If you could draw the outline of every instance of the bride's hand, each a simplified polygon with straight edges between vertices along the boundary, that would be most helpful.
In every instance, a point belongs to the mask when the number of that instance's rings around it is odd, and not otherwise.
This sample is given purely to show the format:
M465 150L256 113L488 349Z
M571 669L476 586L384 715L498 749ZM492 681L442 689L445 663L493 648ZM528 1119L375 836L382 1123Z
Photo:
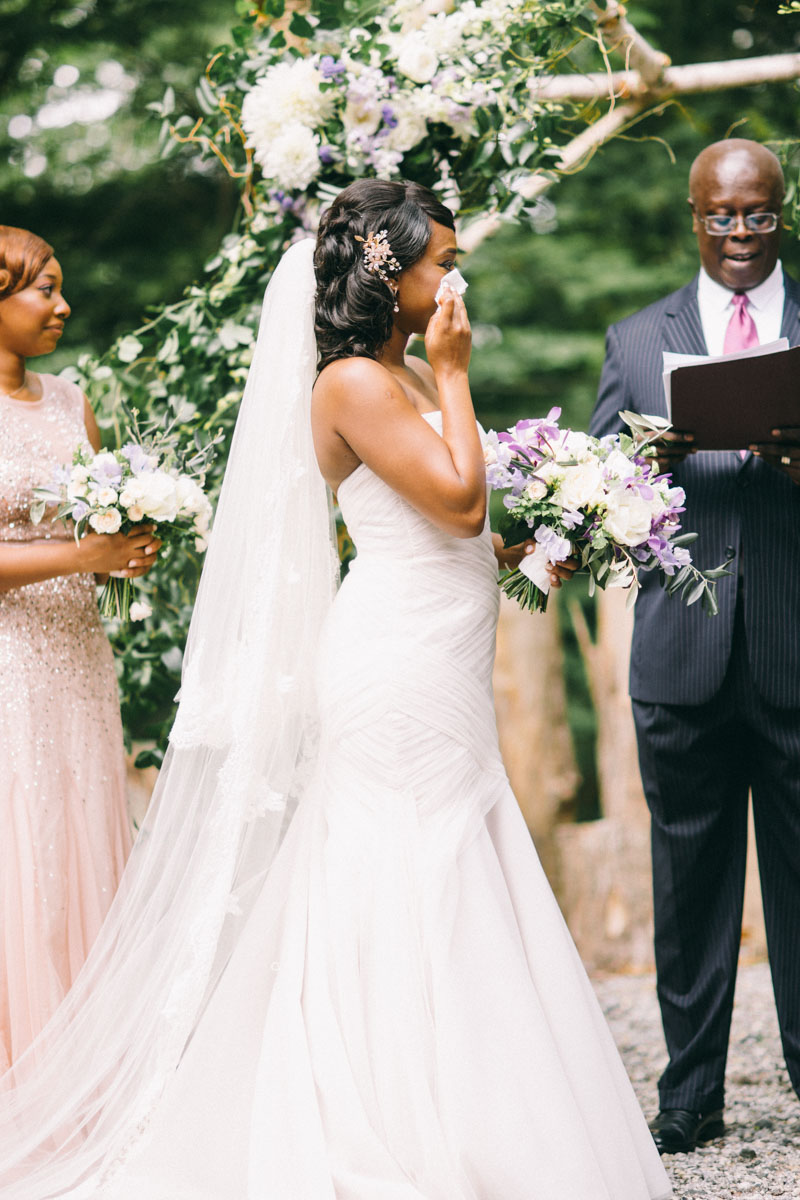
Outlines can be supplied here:
M471 330L465 306L462 297L447 287L440 307L430 319L425 336L425 346L429 363L438 381L453 374L466 374L470 358L471 346Z
M531 539L512 546L505 546L500 535L493 532L492 536L495 554L501 569L510 570L517 568L525 555L532 552L535 544Z

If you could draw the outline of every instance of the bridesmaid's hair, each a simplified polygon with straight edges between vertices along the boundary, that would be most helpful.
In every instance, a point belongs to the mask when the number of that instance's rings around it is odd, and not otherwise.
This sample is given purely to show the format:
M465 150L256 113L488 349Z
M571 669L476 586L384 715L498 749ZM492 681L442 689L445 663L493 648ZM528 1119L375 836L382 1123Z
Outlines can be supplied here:
M0 301L30 285L38 276L46 263L54 254L53 248L41 238L31 232L12 226L0 225Z
M339 194L321 218L314 259L317 283L315 317L315 328L319 357L318 370L341 358L360 356L374 359L390 337L393 324L394 294L385 281L364 266L363 245L356 238L384 230L393 255L403 271L422 257L430 240L432 222L455 229L453 214L424 186L411 182L362 179L352 184Z

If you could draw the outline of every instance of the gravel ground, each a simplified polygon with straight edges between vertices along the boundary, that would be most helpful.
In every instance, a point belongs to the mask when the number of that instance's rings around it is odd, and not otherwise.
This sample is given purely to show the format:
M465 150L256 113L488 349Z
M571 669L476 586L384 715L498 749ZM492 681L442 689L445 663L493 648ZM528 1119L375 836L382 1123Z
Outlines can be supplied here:
M726 1082L726 1136L691 1154L663 1156L673 1184L676 1200L769 1200L773 1197L800 1200L800 1103L794 1095L783 1062L768 968L766 964L742 966L739 971ZM616 976L595 980L595 986L637 1094L648 1120L657 1108L656 1082L666 1060L653 976Z

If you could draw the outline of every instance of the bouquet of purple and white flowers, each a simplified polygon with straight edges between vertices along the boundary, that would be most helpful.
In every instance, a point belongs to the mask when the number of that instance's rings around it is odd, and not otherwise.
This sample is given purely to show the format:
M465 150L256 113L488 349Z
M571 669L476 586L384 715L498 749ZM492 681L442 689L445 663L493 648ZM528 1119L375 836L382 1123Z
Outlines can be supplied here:
M61 466L52 482L34 489L35 501L31 508L31 520L38 525L49 505L59 506L53 518L73 522L76 541L90 531L103 534L127 533L132 528L145 522L156 524L160 540L171 543L192 539L198 552L206 549L212 507L204 492L205 472L219 437L204 446L196 445L189 450L182 449L172 428L154 422L141 429L136 411L131 409L128 439L119 449L94 452L87 446L76 449L71 465ZM101 615L125 620L143 618L152 612L147 604L132 603L132 579L113 575L107 580L100 598Z
M533 538L532 551L500 580L503 590L525 607L544 612L549 588L549 566L573 556L579 559L579 570L588 572L590 595L598 587L629 588L631 605L639 589L638 571L659 569L662 584L670 594L680 593L688 605L700 600L710 616L718 611L715 593L716 581L725 574L730 559L720 566L703 572L693 565L687 546L696 540L697 534L680 532L679 514L684 511L684 493L667 474L659 474L652 442L671 426L664 419L624 411L620 414L632 432L600 438L558 427L559 409L554 407L545 419L520 421L503 433L489 432L484 445L488 481L493 489L509 490L503 501L507 510L499 529L507 547Z

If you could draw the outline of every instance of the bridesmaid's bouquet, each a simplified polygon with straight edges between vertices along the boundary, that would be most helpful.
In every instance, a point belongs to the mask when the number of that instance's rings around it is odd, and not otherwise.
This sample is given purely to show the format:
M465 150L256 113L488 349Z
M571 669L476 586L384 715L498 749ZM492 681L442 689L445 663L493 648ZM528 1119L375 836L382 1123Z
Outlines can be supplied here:
M71 465L60 467L51 483L35 488L31 516L34 525L40 522L48 506L58 505L54 518L73 522L76 541L89 532L104 534L125 533L142 522L155 523L161 542L175 543L191 539L200 553L206 549L212 507L204 492L205 475L218 438L207 444L182 448L172 428L155 422L141 428L136 410L130 410L128 440L118 449L94 452L87 446L77 448ZM152 612L146 603L132 602L132 579L110 576L99 599L102 616L126 620L146 617Z
M575 555L579 561L579 570L589 574L589 595L598 587L630 588L629 605L637 598L640 570L660 570L662 584L670 594L679 593L689 606L700 600L709 616L717 614L716 581L724 575L730 559L720 566L703 572L693 565L688 547L699 535L680 532L679 514L684 511L684 491L673 485L669 474L659 474L652 442L671 426L664 419L625 411L620 414L632 433L598 438L558 427L559 409L553 408L545 419L520 421L505 432L488 432L484 446L488 482L493 489L508 491L503 501L507 511L499 526L506 547L532 538L535 546L519 565L501 578L501 588L524 608L545 611L549 586L548 562L554 564Z

